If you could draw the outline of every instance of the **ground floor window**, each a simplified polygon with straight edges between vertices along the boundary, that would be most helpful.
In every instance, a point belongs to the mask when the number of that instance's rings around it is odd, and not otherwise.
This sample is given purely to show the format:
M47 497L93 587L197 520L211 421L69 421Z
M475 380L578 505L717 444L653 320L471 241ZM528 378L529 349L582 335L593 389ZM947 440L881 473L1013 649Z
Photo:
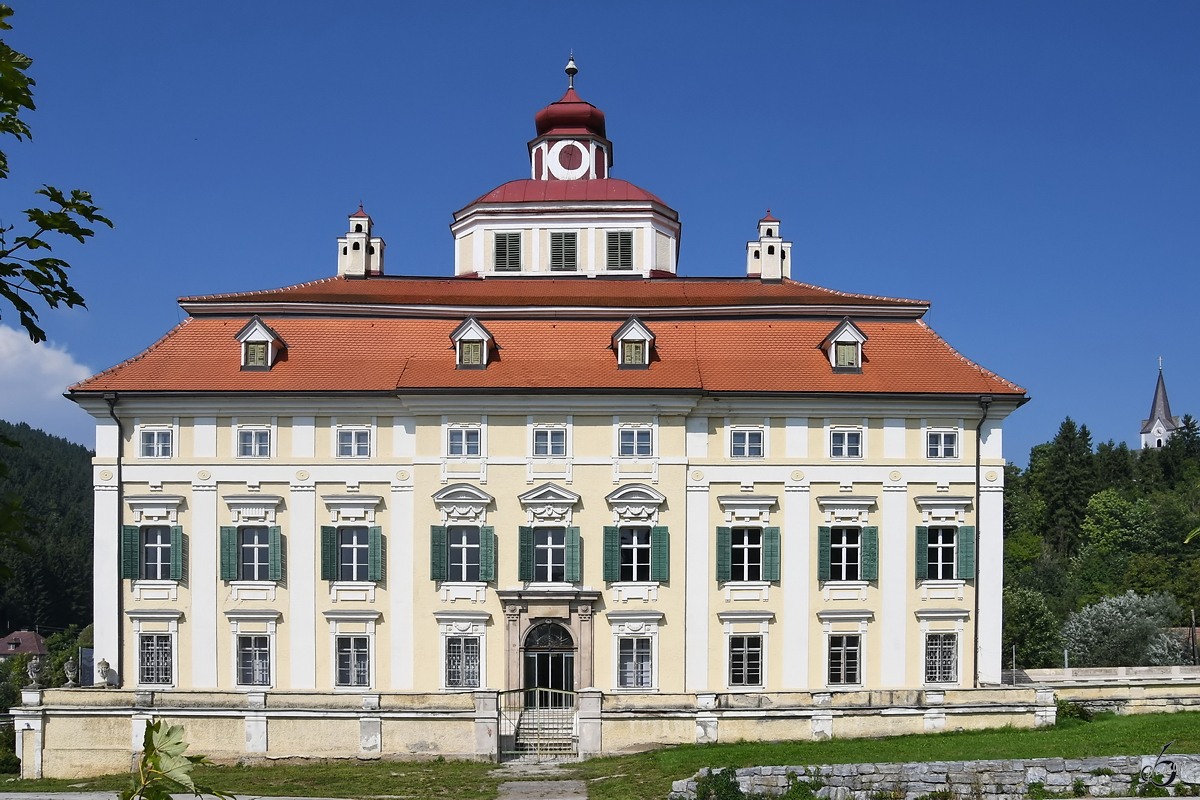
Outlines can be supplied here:
M618 661L618 685L622 688L653 688L652 659L652 640L648 637L623 637L618 640L619 644Z
M140 634L139 639L139 683L145 685L173 685L173 646L171 634Z
M829 685L846 684L859 684L861 680L860 672L861 656L860 648L861 639L860 635L830 635L829 640L828 665L828 681Z
M930 633L926 635L925 648L925 683L957 683L957 633Z
M476 688L480 686L480 638L473 636L454 636L446 638L446 687Z
M270 654L269 637L265 635L240 635L238 639L238 684L261 686L271 684L270 666Z
M337 636L336 641L337 664L336 669L336 682L338 686L370 686L369 651L369 641L367 636Z
M729 686L762 686L762 661L763 639L761 635L744 636L736 635L729 637Z

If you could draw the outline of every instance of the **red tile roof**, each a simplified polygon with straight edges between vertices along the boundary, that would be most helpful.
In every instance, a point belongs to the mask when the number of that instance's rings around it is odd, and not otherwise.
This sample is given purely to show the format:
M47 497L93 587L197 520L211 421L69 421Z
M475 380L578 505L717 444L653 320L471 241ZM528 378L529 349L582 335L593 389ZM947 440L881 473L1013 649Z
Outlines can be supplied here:
M15 631L0 639L0 659L26 653L45 656L48 652L45 645L45 638L36 632L27 630Z
M624 180L610 178L585 180L544 180L521 179L508 182L478 198L465 208L481 203L489 204L569 201L592 202L634 201L655 203L670 209L660 198Z
M1024 390L962 357L920 320L857 322L869 339L861 374L835 374L819 344L838 321L829 319L704 319L646 322L655 335L655 358L647 370L618 370L609 339L622 320L534 319L491 319L479 314L501 349L485 370L456 370L449 335L461 319L272 317L271 325L290 344L283 357L270 371L242 371L235 335L247 318L190 317L140 355L72 387L70 392L400 392L420 390L620 391L888 393L1023 394Z

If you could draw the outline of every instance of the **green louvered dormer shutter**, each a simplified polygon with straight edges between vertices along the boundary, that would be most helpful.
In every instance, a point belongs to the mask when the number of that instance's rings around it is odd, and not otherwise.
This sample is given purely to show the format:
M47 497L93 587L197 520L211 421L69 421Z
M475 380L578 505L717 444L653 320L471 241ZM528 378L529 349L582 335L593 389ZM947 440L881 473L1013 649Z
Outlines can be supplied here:
M829 581L831 573L831 528L827 526L818 526L818 564L817 568L819 581Z
M860 579L867 581L878 580L879 545L878 538L878 527L872 526L862 528L860 574Z
M282 581L284 574L284 557L282 535L280 526L271 526L268 531L269 537L269 579L273 581Z
M238 580L238 529L234 526L221 526L219 530L220 564L220 576L221 580L229 581Z
M651 581L670 581L670 535L667 526L656 526L651 529Z
M334 581L338 579L338 566L337 529L332 526L321 526L321 580Z
M520 526L519 531L519 548L518 579L525 582L532 582L534 578L534 540L532 527Z
M958 528L956 546L957 554L957 579L975 579L975 534L976 530L974 526L962 526Z
M430 580L437 581L443 581L447 580L448 567L447 532L446 526L434 525L430 529Z
M368 580L378 582L383 581L385 576L386 561L382 528L378 526L371 526L368 532Z
M928 579L928 558L929 534L927 526L917 526L915 538L915 558L916 580L920 582Z
M581 581L581 548L580 529L576 527L567 527L565 537L565 578L567 582L577 583Z
M139 578L140 554L140 528L136 526L121 526L121 578L135 580Z
M603 531L603 577L606 582L620 581L620 529L615 526L604 526Z
M780 527L765 527L763 533L762 581L780 581L781 546Z
M189 555L187 538L184 534L182 526L171 526L171 549L170 553L171 563L171 580L186 582L188 578Z
M485 582L490 582L496 580L497 562L497 541L493 526L483 526L480 531L480 559L479 580Z
M716 527L716 581L721 582L731 580L731 549L732 545L731 528L727 527Z

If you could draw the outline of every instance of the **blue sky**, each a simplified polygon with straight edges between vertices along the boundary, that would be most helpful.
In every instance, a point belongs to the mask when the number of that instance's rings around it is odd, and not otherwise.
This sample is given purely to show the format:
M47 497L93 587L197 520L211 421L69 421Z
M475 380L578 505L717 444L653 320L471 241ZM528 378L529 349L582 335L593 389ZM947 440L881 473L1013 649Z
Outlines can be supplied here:
M182 318L177 296L276 287L335 273L335 240L361 199L388 243L388 273L449 274L452 269L451 213L502 182L525 176L534 112L562 95L567 52L576 51L579 94L605 111L616 154L613 174L658 194L681 213L682 274L742 275L745 243L768 205L794 243L793 277L840 290L931 300L927 321L966 356L1026 387L1034 400L1009 419L1006 454L1019 463L1070 414L1103 439L1132 440L1149 408L1159 356L1163 356L1174 413L1200 413L1195 307L1200 269L1200 3L874 2L751 4L655 3L183 3L18 1L6 42L35 59L34 142L3 142L14 172L0 195L0 218L12 222L41 183L89 189L116 225L83 247L61 246L90 309L43 314L54 347L34 352L0 329L0 418L21 419L88 443L88 417L53 398L59 385L138 353ZM8 308L0 325L16 326Z

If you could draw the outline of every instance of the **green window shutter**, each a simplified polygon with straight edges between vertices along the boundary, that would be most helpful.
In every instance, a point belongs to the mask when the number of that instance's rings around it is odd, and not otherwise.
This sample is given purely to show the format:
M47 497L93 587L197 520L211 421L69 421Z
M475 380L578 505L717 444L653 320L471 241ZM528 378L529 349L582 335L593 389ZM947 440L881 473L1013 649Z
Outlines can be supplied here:
M368 581L384 581L385 571L385 554L382 530L380 526L369 527L368 536Z
M567 582L581 582L581 552L580 529L576 527L570 527L566 528L565 576Z
M269 576L270 580L277 581L283 580L283 545L282 540L281 527L272 525L269 529Z
M121 579L139 579L140 553L140 528L136 526L121 526Z
M763 535L762 579L766 581L780 581L781 544L780 527L765 527Z
M435 525L430 527L430 580L437 581L446 581L448 568L447 531L446 526Z
M716 527L716 578L718 582L731 580L731 527Z
M238 532L235 526L221 526L219 530L220 538L220 580L233 581L238 579Z
M957 532L957 565L957 579L975 579L975 536L976 530L974 526L960 526Z
M527 582L534 581L534 540L532 527L520 526L519 531L519 550L518 579Z
M617 526L604 526L603 531L603 576L605 581L613 582L620 580L620 532ZM652 566L654 562L652 554Z
M171 580L186 582L188 577L188 566L189 558L187 537L184 535L182 526L171 526Z
M651 580L658 581L670 581L670 537L668 528L664 526L656 526L651 529Z
M497 562L496 555L496 538L493 526L486 526L481 528L480 535L480 564L479 577L481 581L488 582L496 580L496 566Z
M916 580L920 582L928 579L928 556L929 536L928 527L924 526L917 526L915 546L916 550Z
M831 528L827 526L818 526L818 581L829 581L831 572Z
M878 527L872 526L862 528L860 575L861 579L867 581L878 580L878 562L879 558Z
M337 543L337 529L332 526L321 526L321 579L331 581L337 580L338 574Z

